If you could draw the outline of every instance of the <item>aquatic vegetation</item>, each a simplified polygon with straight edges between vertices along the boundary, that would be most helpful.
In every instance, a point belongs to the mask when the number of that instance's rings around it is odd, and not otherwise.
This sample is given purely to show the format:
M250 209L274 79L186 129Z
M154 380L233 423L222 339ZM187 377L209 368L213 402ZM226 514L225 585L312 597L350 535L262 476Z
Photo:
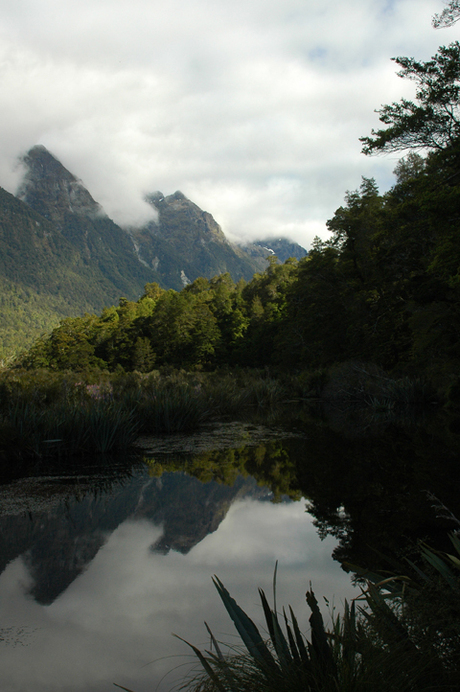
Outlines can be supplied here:
M328 377L322 392L324 399L331 401L337 401L358 407L363 407L378 411L402 410L409 407L438 403L439 397L432 383L425 376L406 376L399 378L393 377L375 365L355 362L346 362L338 365L330 369Z
M293 387L292 378L271 375L264 370L238 369L231 372L224 371L210 374L204 379L203 388L203 393L208 397L212 404L212 408L221 416L239 416L243 411L247 414L252 412L269 411L281 405L291 398Z
M14 447L22 453L40 457L85 452L103 453L126 449L133 445L137 434L170 434L195 431L209 421L232 419L258 420L260 416L276 418L287 404L302 398L305 391L305 373L299 377L292 374L273 374L268 368L255 370L241 368L211 372L178 370L168 367L148 373L119 371L115 373L92 370L84 373L12 370L0 374L0 414L3 418L0 442L2 451ZM432 389L421 380L393 380L379 373L368 373L354 364L338 377L334 375L327 381L325 399L337 397L355 404L359 401L371 411L387 413L411 406L412 402L431 399Z
M88 402L54 405L46 407L19 400L10 406L6 414L6 419L9 424L12 439L24 453L31 453L38 457L47 457L54 454L105 453L117 450L125 450L134 444L138 434L139 424L135 419L132 411L127 411L119 404L102 400Z
M88 446L97 453L107 453L112 451L125 450L129 448L135 443L140 426L134 415L134 411L125 410L122 405L103 400L97 400L95 404L84 409L83 420L88 429Z

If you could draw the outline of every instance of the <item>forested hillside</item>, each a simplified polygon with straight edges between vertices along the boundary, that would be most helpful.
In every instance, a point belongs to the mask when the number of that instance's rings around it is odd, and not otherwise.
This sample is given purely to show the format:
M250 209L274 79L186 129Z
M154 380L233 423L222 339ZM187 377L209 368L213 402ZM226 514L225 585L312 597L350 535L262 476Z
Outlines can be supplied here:
M30 367L44 366L56 368L92 366L145 370L164 363L179 366L251 365L326 366L336 362L353 359L375 362L387 369L455 371L460 363L459 267L460 259L460 236L458 230L460 202L460 148L456 144L423 159L413 153L401 161L396 170L397 182L387 194L380 195L373 180L364 179L359 190L347 194L345 203L328 223L332 236L328 242L317 241L307 258L278 265L274 260L263 274L254 275L253 281L234 283L228 274L211 280L200 278L180 292L162 290L157 284L149 284L138 302L125 301L97 316L69 319L33 349L23 362Z
M308 257L278 265L274 259L266 271L247 282L234 282L228 274L209 280L201 277L179 292L161 289L157 284L147 284L144 295L136 303L126 300L99 315L67 320L33 348L21 362L26 367L81 368L95 366L145 371L159 365L214 367L220 365L322 367L349 360L372 362L388 370L413 373L421 370L443 378L457 372L460 364L460 122L457 118L460 63L460 45L456 43L444 49L428 63L416 63L411 59L397 59L403 67L401 75L418 81L417 104L406 101L381 108L381 121L389 126L363 139L365 152L424 149L425 157L412 150L400 160L395 170L396 182L383 196L372 179L363 179L359 189L346 194L345 203L328 223L332 236L327 242L317 239Z
M53 223L0 187L0 307L1 313L0 336L0 359L12 353L19 347L31 344L34 338L58 324L60 319L86 311L93 311L117 300L121 292L99 269L97 264L85 261L78 249L59 231Z
M266 267L265 252L253 257L237 246L228 242L223 232L210 214L203 211L179 192L166 198L161 195L154 198L159 214L158 220L141 228L122 229L109 218L81 182L42 146L35 146L23 158L25 175L16 197L0 188L0 361L31 345L35 338L55 327L63 317L97 311L118 301L121 295L135 301L141 294L146 282L156 281L164 288L180 288L201 275L208 276L229 271L237 281L241 276L250 279L254 272Z
M147 195L145 199L158 212L158 220L150 222L139 228L128 228L140 261L151 269L152 279L163 287L178 290L200 276L208 278L227 272L235 279L244 278L248 281L256 271L263 270L267 264L265 258L270 252L266 250L253 256L237 245L229 242L222 230L211 214L202 210L181 192L177 191L166 197L160 192Z

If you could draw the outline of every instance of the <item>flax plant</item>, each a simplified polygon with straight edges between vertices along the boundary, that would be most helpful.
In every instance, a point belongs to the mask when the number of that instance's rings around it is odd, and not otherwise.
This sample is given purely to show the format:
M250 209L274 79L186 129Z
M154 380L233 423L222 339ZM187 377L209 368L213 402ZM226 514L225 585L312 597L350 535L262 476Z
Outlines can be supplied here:
M460 570L460 539L452 533L451 539L456 554L437 553L426 546L421 547L422 556L433 571L425 573L413 564L415 578L396 575L384 578L380 575L368 575L367 585L358 599L345 603L343 613L332 618L332 627L326 630L316 598L311 588L305 594L310 613L310 638L306 638L300 631L297 618L291 608L279 615L275 606L271 608L263 591L259 589L268 637L263 637L255 624L236 602L218 578L212 579L243 644L243 648L224 649L206 625L211 638L211 649L203 652L189 642L204 671L185 681L183 688L195 692L392 692L428 692L457 690L460 667L460 579L456 570Z

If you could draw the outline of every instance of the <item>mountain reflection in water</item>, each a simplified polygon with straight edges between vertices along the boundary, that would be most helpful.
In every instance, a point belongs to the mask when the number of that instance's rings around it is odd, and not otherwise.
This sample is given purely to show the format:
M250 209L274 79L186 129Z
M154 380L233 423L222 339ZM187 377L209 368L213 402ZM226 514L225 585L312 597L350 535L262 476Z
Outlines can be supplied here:
M316 417L300 410L293 435L252 425L230 424L196 436L143 440L146 458L136 465L84 473L23 479L0 487L0 663L2 671L2 692L104 692L117 683L137 692L151 692L170 670L159 690L171 690L178 679L193 659L185 645L171 636L173 632L198 645L208 646L203 623L205 618L218 638L232 643L234 632L210 578L216 573L248 613L260 623L257 586L270 593L274 562L279 559L278 604L291 604L304 631L309 630L305 593L311 581L319 599L334 599L337 606L355 593L339 562L343 559L375 569L389 568L379 552L400 558L422 537L438 548L452 525L436 518L430 491L459 516L459 438L456 425L443 415L415 421L383 420L371 425L354 411L328 412Z
M339 600L352 592L348 577L330 557L336 541L330 538L322 543L305 511L305 500L294 502L280 492L293 462L277 434L262 442L255 429L248 429L238 448L228 446L218 452L205 444L198 455L186 454L176 447L174 456L161 453L119 477L95 473L93 484L88 476L52 476L24 479L0 488L0 663L2 671L2 692L73 692L110 690L114 681L138 692L150 692L165 674L172 670L159 689L170 690L184 668L173 669L192 660L185 644L170 636L174 632L196 643L205 643L204 618L218 635L233 632L210 577L216 572L244 607L257 618L257 586L270 590L275 560L279 560L279 600L294 606L306 626L308 615L304 597L310 581L318 584L321 594ZM248 473L249 468L259 469L258 482ZM272 503L274 488L279 502ZM290 495L301 497L295 487Z

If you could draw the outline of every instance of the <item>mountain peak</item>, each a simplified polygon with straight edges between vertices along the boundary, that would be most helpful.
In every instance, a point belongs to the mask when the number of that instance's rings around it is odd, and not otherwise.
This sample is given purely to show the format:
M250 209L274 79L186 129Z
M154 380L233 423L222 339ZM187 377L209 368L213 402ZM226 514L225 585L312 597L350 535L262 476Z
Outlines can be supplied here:
M177 191L171 195L169 195L167 199L171 201L190 201L180 190Z
M16 196L47 218L59 223L64 215L70 212L79 215L99 216L103 214L101 206L94 200L81 181L71 173L42 145L35 145L21 159L27 168L22 182Z
M155 207L156 207L163 202L165 198L164 195L161 191L157 191L150 193L146 194L144 198L146 202L147 202Z
M300 259L304 257L308 254L306 250L297 243L292 241L287 238L267 238L262 240L257 240L247 244L241 244L244 250L253 257L266 257L270 255L276 255L279 261L283 263L290 258Z

